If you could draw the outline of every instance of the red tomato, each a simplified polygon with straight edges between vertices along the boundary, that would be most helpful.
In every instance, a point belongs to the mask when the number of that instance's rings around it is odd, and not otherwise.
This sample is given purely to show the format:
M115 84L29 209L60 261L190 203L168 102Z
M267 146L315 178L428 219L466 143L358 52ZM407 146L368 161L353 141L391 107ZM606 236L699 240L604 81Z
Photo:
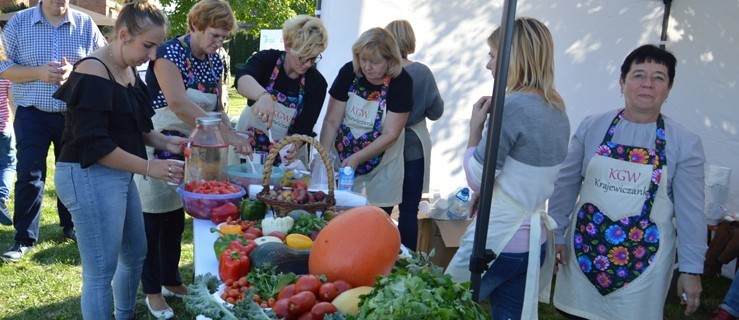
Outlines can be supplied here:
M333 282L333 283L337 289L339 293L339 294L350 289L352 289L352 287L347 281L341 280L337 280Z
M291 284L286 286L279 292L278 296L278 300L286 299L291 297L296 294L295 293L295 284Z
M323 320L325 315L328 314L332 314L338 311L337 307L332 304L329 302L320 302L313 306L310 313L312 314L313 318L314 319L319 320Z
M243 277L238 280L238 283L240 287L244 287L248 286L248 281L246 277Z
M247 233L251 233L259 237L263 236L262 231L261 229L254 227L250 227L244 232Z
M321 301L331 302L332 301L339 295L339 292L335 285L336 284L330 283L332 282L327 282L322 285L319 289L318 299Z
M256 235L256 234L244 232L242 235L244 238L248 240L252 240L252 241L258 238L259 236Z
M298 293L306 291L312 292L314 295L318 295L321 284L321 280L315 275L308 274L299 277L295 284L295 292Z
M272 311L275 312L276 316L279 318L283 318L286 320L292 320L296 319L296 317L288 311L288 299L279 299L278 301L274 303L272 307Z
M312 292L308 291L304 291L296 294L288 299L288 310L291 314L296 315L301 315L309 311L315 305L316 301L316 297Z
M299 316L298 320L316 320L316 318L314 318L310 311L309 311Z
M286 238L286 235L284 233L277 231L273 231L268 234L268 236L272 236L276 237L280 239L284 242Z

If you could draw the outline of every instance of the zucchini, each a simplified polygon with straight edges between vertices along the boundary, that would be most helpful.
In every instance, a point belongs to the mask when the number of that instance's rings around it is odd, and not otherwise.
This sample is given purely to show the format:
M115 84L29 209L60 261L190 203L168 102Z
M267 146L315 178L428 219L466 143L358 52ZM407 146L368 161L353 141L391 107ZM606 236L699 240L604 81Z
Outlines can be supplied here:
M268 264L276 267L279 272L286 274L292 272L298 275L309 273L308 262L309 261L310 249L294 249L289 247L283 243L271 242L261 244L250 253L249 258L251 264L251 268L262 268Z

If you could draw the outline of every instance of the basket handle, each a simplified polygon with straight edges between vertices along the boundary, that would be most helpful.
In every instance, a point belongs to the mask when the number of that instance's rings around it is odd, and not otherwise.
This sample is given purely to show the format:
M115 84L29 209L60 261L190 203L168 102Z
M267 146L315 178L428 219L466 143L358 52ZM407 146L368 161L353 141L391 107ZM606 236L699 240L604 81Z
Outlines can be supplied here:
M327 170L327 175L331 182L333 175L333 170L327 154L323 148L317 140L307 135L292 135L284 138L274 144L266 158L264 166L263 185L264 190L268 190L269 188L270 177L272 172L273 164L280 150L285 146L291 143L302 141L311 145L314 147L321 157ZM328 194L333 197L334 194L334 183L328 182Z

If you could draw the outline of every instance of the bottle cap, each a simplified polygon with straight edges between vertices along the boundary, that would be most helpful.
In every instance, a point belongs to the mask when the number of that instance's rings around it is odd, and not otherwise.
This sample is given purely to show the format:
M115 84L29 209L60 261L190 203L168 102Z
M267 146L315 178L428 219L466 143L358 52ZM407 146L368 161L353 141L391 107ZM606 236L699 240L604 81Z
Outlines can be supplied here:
M216 125L220 123L221 121L221 119L219 118L203 117L200 117L196 118L196 123L199 125Z
M346 166L342 168L342 170L343 174L347 175L351 175L353 172L352 168L350 166Z

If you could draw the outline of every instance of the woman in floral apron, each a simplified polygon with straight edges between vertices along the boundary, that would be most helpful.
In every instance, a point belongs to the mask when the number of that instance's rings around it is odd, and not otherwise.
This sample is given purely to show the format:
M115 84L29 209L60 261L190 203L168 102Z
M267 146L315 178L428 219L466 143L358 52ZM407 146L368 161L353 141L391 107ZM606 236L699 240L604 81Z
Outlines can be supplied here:
M489 298L493 319L538 319L538 293L549 293L547 285L551 277L553 264L553 235L549 236L554 224L546 214L545 202L553 190L556 176L565 157L570 130L564 102L554 86L554 46L551 34L544 24L532 18L517 18L514 27L500 142L496 157L496 183L491 204L486 246L498 255L486 271L480 283L480 299ZM465 175L471 188L478 193L481 179L487 143L485 126L491 103L490 97L483 97L474 105L470 123L470 136L464 158ZM460 245L445 272L458 282L470 281L469 265L476 228L476 219L469 226L461 238ZM501 40L501 31L497 28L488 38L490 60L486 67L494 73L498 46ZM550 263L543 263L545 256Z
M296 134L315 136L313 129L321 111L326 94L327 83L324 77L315 67L327 45L328 39L327 31L320 19L304 15L300 15L285 22L282 29L285 51L275 50L263 50L250 57L245 66L237 76L236 86L240 94L248 99L250 107L243 110L236 127L240 131L247 131L253 136L252 147L255 151L269 151L272 143L276 142L289 135ZM292 145L286 154L287 162L292 162L297 157L307 162L307 151L299 145ZM230 162L236 162L235 158L231 157ZM278 157L277 166L282 161Z
M340 70L329 92L331 96L321 132L320 141L324 149L338 155L340 167L348 166L355 170L354 191L364 193L370 204L381 207L389 214L393 207L401 202L404 167L403 153L404 143L404 127L413 103L411 78L402 67L402 59L396 42L389 31L379 28L373 28L363 33L352 47L353 61L347 63Z
M167 135L187 137L193 132L196 117L207 117L206 111L223 111L219 93L224 65L217 52L231 31L236 28L236 20L228 3L220 0L203 0L193 6L188 15L189 33L164 42L157 50L157 59L150 62L147 74L147 83L156 113L153 118L154 129ZM156 315L169 310L168 317L172 312L161 294L181 296L187 293L187 288L182 283L178 269L185 218L181 200L174 187L153 179L146 180L136 177L143 208L148 245L148 251L142 274L142 284L149 308ZM231 128L227 116L223 115L221 133L228 143L245 153L250 152L249 141L235 133ZM150 158L185 160L164 150L148 148L147 153Z
M704 178L704 155L700 138L661 113L661 108L667 97L674 81L676 58L670 53L652 45L644 45L631 52L626 58L621 68L620 84L626 108L588 117L583 120L571 141L569 153L561 171L550 202L550 214L558 224L556 243L559 262L554 299L555 307L572 319L662 319L665 300L672 277L677 247L679 274L676 294L686 306L685 314L690 315L698 308L701 289L700 276L702 272L705 251Z

